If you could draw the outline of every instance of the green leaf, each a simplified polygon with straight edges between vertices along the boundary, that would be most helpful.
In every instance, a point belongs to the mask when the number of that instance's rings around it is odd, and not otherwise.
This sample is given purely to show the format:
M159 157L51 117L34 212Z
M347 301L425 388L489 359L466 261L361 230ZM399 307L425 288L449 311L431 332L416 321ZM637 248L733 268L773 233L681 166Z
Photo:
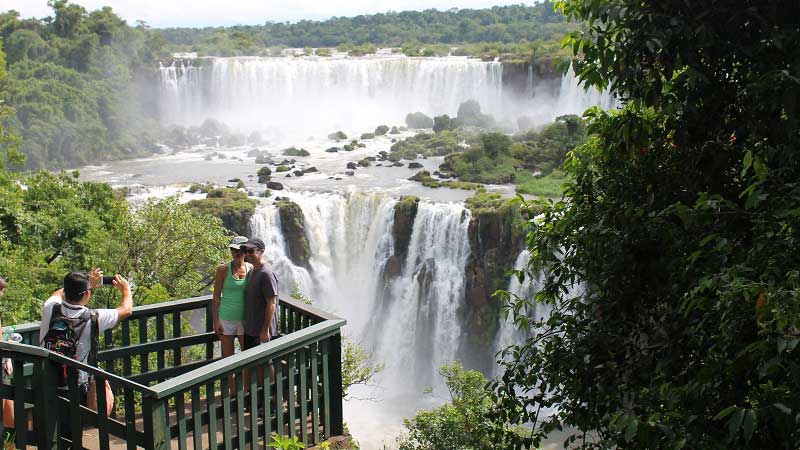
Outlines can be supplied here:
M719 412L714 418L714 420L719 420L723 419L732 413L737 410L738 407L734 405L726 408Z
M748 409L745 414L743 425L743 430L745 439L748 443L752 436L756 426L757 416L756 411L752 409Z
M777 402L773 404L774 407L783 413L789 415L792 413L792 409L788 407L782 403L778 402Z
M761 162L760 158L756 157L753 162L753 167L760 181L766 181L769 173L769 168L765 164Z
M744 414L745 410L737 407L736 411L732 414L730 418L727 422L727 425L729 433L729 440L733 440L742 424L744 418Z
M625 431L624 438L626 442L631 442L636 435L638 428L638 419L632 419L628 424Z
M753 161L753 157L752 152L748 150L745 154L745 155L743 159L743 173L744 175L751 166Z

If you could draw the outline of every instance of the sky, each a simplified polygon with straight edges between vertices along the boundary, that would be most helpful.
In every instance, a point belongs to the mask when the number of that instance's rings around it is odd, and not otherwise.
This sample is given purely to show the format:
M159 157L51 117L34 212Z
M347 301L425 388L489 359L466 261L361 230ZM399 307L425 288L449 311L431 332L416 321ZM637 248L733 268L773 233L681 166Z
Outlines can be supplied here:
M303 19L322 20L335 16L351 16L391 11L420 10L433 8L441 10L453 8L484 8L493 6L524 3L533 4L533 0L406 0L400 1L378 0L78 0L71 2L80 4L90 11L109 5L132 26L136 20L143 20L154 28L176 27L226 26L240 24L262 24L267 21L283 22L288 21L294 22ZM0 7L2 11L13 9L19 11L24 18L33 17L41 18L52 14L52 10L47 5L47 0L1 0Z

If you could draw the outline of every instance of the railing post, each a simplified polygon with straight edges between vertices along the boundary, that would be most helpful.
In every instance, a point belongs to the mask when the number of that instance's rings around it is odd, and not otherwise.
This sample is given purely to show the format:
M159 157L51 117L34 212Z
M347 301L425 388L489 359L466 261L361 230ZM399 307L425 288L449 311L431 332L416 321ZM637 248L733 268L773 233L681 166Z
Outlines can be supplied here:
M34 395L34 425L36 433L37 448L50 450L57 446L58 438L56 432L59 419L58 414L57 372L54 363L48 358L43 358L34 366L34 378L31 383Z
M167 408L166 399L157 399L145 396L143 400L142 412L144 421L145 446L146 450L171 450L171 442L169 428L167 418Z
M330 379L326 381L330 382L330 414L331 436L343 435L343 410L342 387L342 347L341 331L330 337L329 348L329 373Z

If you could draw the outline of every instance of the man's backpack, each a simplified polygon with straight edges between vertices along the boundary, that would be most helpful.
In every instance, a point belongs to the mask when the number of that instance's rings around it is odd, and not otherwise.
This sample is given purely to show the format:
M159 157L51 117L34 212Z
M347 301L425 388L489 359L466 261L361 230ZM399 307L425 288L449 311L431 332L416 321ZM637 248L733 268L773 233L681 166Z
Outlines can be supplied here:
M85 309L80 316L73 318L65 317L62 312L62 305L57 303L53 306L48 330L42 341L42 347L49 350L77 360L80 342L80 337L87 325L91 325L91 344L86 362L92 366L96 366L99 330L97 310ZM62 365L59 375L59 383L62 387L67 384L66 366Z

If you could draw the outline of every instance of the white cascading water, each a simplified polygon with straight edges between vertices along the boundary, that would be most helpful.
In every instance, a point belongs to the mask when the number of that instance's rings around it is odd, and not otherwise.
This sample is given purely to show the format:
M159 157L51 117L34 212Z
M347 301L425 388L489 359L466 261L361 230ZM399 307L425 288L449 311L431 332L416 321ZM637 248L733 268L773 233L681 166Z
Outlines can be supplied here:
M556 102L554 108L558 115L571 114L580 114L587 109L593 106L599 106L605 110L616 109L619 103L615 97L608 91L599 91L593 88L585 90L570 67L565 75L561 79L560 93Z
M268 58L254 57L216 58L206 64L180 62L161 69L162 91L162 114L167 122L195 126L210 116L244 129L264 131L271 135L306 136L343 129L349 132L367 132L382 124L403 124L406 113L420 111L429 115L454 114L461 102L474 98L488 111L500 111L502 92L502 64L462 58L409 58L401 56L360 58Z
M496 353L501 351L515 344L522 343L529 335L524 331L516 327L513 320L513 312L509 311L507 318L501 322L495 340L494 348ZM509 281L508 291L512 296L512 301L514 300L514 296L518 299L530 299L538 290L541 286L542 279L540 274L532 276L527 272L524 279L521 283L518 278L512 275ZM550 310L549 306L532 303L532 310L522 311L529 317L536 319L541 319L547 316ZM525 249L520 253L515 262L514 271L527 271L531 255L529 250Z
M570 69L554 87L551 81L542 81L547 86L541 87L530 69L526 79L527 85L522 93L503 87L503 64L461 57L419 58L393 55L357 58L275 58L253 57L217 58L192 62L179 61L161 68L161 110L163 121L187 126L198 125L207 118L215 118L242 130L256 130L273 140L297 143L297 139L323 135L341 129L352 135L372 131L378 124L403 125L406 113L420 111L432 117L441 114L456 115L460 103L472 99L479 102L483 111L493 114L497 120L513 128L518 118L528 116L537 124L545 124L562 114L579 114L590 106L614 107L616 102L611 95L593 90L585 92Z
M464 270L470 251L467 233L470 215L460 204L420 202L410 239L407 256L401 274L388 280L384 279L384 265L394 252L392 232L395 199L380 194L284 193L302 209L311 253L310 271L294 265L287 255L286 245L282 235L277 207L271 204L261 206L250 223L253 235L263 238L267 244L267 256L280 280L281 295L288 295L295 286L319 307L348 318L347 335L375 354L386 366L377 383L392 390L407 389L418 395L426 384L435 382L435 372L441 364L455 359L461 328L455 314L464 297Z

